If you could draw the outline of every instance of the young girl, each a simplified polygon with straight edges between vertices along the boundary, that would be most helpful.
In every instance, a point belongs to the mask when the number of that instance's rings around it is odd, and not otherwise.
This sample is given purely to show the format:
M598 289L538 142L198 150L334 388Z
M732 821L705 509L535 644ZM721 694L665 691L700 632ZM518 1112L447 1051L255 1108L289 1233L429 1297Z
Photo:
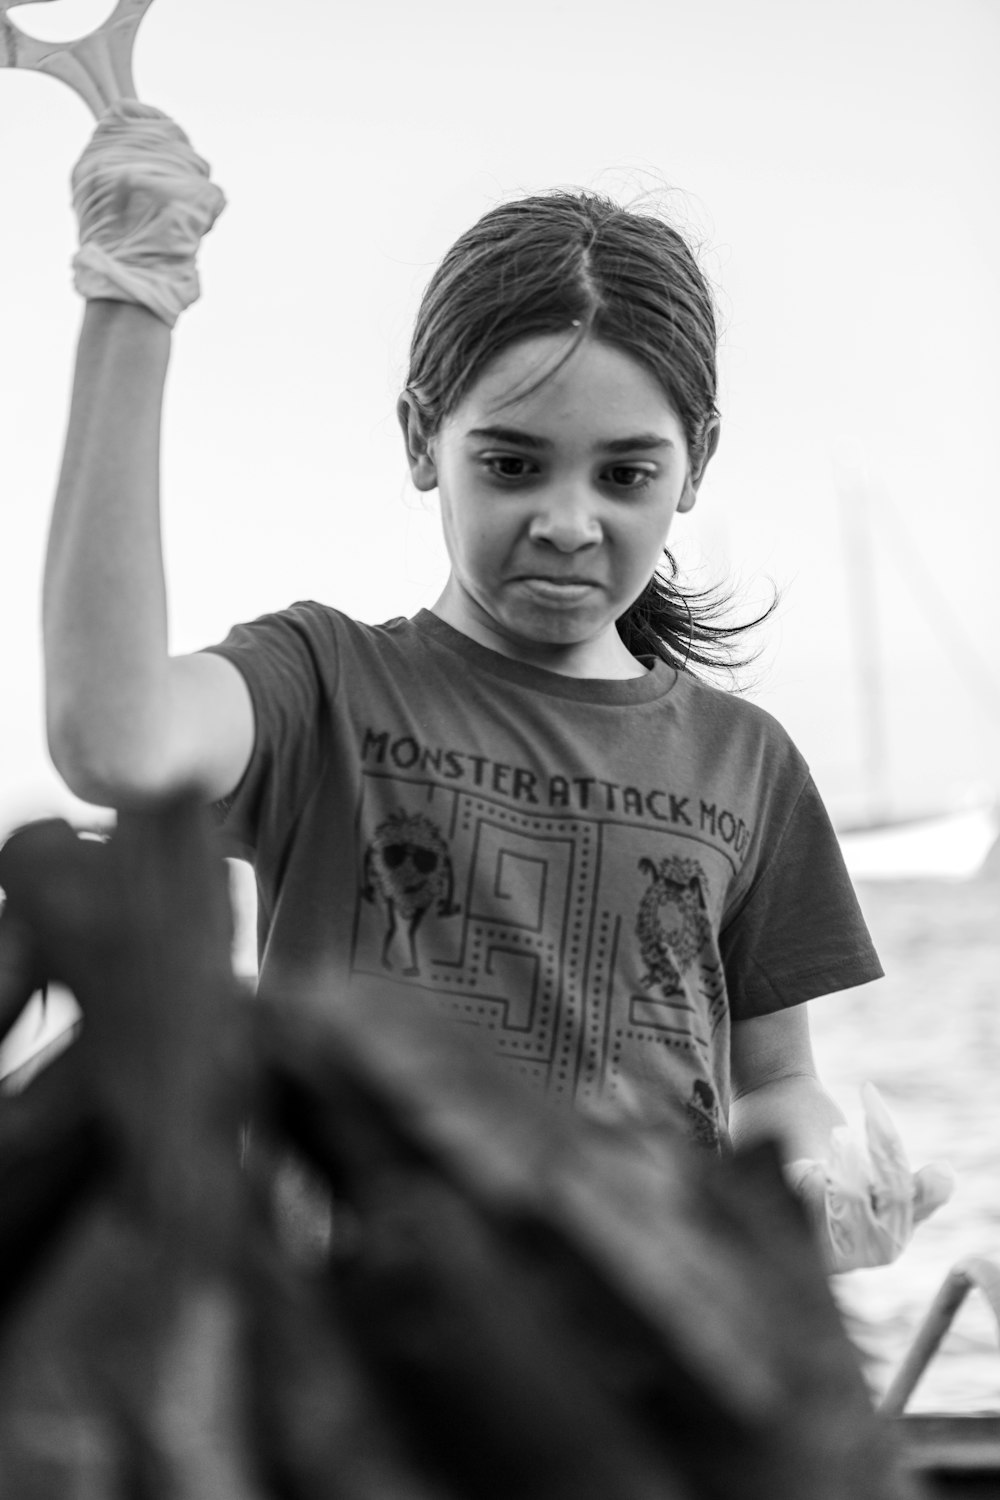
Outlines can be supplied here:
M414 485L438 492L451 572L433 608L373 628L311 601L238 627L211 650L169 660L158 517L159 421L172 322L198 292L194 252L223 202L182 133L155 109L127 103L107 114L73 177L82 238L75 279L88 302L47 566L44 615L50 743L56 766L79 796L111 807L192 782L221 807L227 833L254 864L260 899L260 986L278 995L304 973L324 973L332 990L359 977L433 996L457 1021L484 1029L498 1054L561 1106L674 1130L716 1149L769 1132L783 1142L796 1177L828 1226L834 1267L890 1260L948 1189L940 1172L911 1175L898 1139L872 1101L868 1154L842 1137L843 1116L815 1077L804 1002L881 974L828 818L801 755L767 713L704 682L693 667L725 659L728 635L661 570L672 517L691 509L719 437L711 295L686 244L670 226L585 193L531 197L488 212L446 255L420 306L399 414Z

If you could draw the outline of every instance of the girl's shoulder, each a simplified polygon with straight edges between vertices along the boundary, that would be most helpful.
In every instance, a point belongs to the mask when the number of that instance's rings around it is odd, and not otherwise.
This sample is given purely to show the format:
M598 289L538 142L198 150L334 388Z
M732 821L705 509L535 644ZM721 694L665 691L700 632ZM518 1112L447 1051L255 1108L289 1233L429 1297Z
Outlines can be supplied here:
M376 638L384 632L393 632L408 623L404 617L393 617L379 624L369 624L332 605L312 599L300 599L279 610L259 617L261 621L271 620L277 623L284 623L289 627L314 631Z
M262 614L233 629L251 639L264 640L269 637L295 636L321 647L326 645L368 647L376 651L390 642L400 644L408 638L415 638L412 621L400 616L378 624L366 623L331 605L311 599L300 599L283 608Z
M688 672L679 672L672 694L678 710L696 718L712 732L722 735L736 734L751 741L755 741L796 758L802 759L789 733L773 713L736 691L711 683Z

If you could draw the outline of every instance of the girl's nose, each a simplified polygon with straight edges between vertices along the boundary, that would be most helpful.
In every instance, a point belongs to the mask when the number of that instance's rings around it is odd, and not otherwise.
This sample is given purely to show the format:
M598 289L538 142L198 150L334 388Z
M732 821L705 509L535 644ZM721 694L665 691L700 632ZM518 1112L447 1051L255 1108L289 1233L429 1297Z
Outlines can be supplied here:
M538 509L530 524L530 536L533 541L548 544L563 552L574 552L600 541L602 535L601 524L588 497L564 495L552 498Z

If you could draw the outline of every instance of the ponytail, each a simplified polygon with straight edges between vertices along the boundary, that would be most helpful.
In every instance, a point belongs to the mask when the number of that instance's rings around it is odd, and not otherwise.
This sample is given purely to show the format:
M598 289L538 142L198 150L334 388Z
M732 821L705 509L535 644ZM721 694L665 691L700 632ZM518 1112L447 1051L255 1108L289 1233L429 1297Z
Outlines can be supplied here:
M705 668L711 673L728 675L730 687L735 685L735 673L756 661L760 648L737 656L736 639L765 622L780 602L776 593L765 610L753 619L724 624L719 620L729 612L733 596L718 587L702 591L687 590L677 585L678 565L672 553L665 548L664 563L654 574L640 596L616 622L619 635L633 657L653 656L682 671L690 671L694 665Z

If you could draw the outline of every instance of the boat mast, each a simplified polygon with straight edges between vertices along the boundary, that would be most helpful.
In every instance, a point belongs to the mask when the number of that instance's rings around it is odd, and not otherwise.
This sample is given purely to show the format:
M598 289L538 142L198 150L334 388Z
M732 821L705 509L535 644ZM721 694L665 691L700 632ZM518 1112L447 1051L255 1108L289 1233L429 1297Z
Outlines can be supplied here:
M878 604L878 588L868 491L859 472L835 466L835 483L845 551L851 636L860 703L861 752L864 805L857 821L870 828L891 822L891 793L885 708L886 692Z

